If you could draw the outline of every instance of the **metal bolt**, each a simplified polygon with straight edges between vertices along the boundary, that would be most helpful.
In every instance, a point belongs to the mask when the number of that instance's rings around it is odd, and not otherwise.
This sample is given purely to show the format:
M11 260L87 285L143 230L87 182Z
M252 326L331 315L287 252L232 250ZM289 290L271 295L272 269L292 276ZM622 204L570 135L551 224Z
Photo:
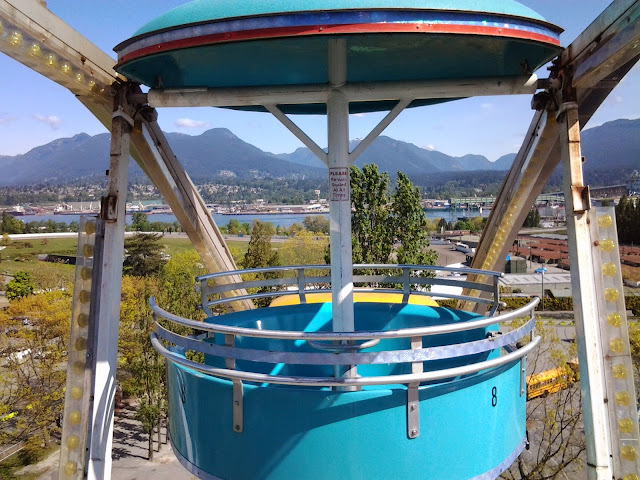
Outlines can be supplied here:
M417 436L417 429L412 429L411 432L411 436L413 437Z
M240 425L235 425L234 427L236 431L240 431Z
M235 400L237 401L234 401L234 405L237 406L239 406L239 401Z
M415 411L416 407L416 405L415 404L411 404L410 407L410 411Z

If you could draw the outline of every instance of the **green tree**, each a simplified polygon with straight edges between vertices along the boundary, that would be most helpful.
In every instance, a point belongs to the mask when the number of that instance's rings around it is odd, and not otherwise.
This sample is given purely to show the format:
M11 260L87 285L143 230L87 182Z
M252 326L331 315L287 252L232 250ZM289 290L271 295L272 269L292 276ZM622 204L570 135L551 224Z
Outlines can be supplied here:
M362 170L351 165L350 174L351 200L353 209L352 216L352 248L353 264L359 264L388 263L393 247L394 228L389 207L390 200L388 194L389 179L387 174L379 172L375 164L363 165Z
M149 305L149 297L158 295L159 285L158 279L151 277L140 277L124 276L122 284L119 349L120 359L120 380L127 395L135 395L139 401L136 411L136 417L142 424L143 430L148 436L148 459L153 460L153 432L157 428L159 433L161 421L167 409L167 400L165 380L165 363L150 343L149 336L154 327L154 317Z
M20 234L25 233L26 228L25 223L19 220L5 212L3 212L1 221L0 222L0 233L13 234Z
M256 220L254 223L247 251L242 262L242 266L247 269L251 269L267 267L272 267L280 265L279 253L271 248L271 236L274 231L273 225ZM282 275L277 272L271 272L267 273L260 273L248 275L247 279L257 280L277 278ZM267 306L270 302L269 298L253 300L258 307ZM257 289L257 293L264 293L278 290L278 287L261 287Z
M68 348L71 299L70 291L52 291L34 295L30 295L14 300L6 311L0 313L0 354L4 363L0 376L0 417L15 412L0 431L0 441L13 442L29 439L36 435L39 439L37 443L48 444L51 433L57 428L55 422L62 415L65 381L66 377L64 369L59 367L66 361L66 349ZM26 319L28 326L23 325Z
M540 227L540 223L541 217L538 209L534 207L535 208L531 209L524 221L523 227L528 228L536 228Z
M329 234L329 220L322 215L308 215L304 218L303 223L304 227L309 231L316 234Z
M30 295L34 292L35 287L31 273L24 271L16 272L12 280L8 282L5 288L6 297L10 300L18 299Z
M163 248L159 241L163 236L160 234L138 233L132 237L125 239L125 245L126 255L123 264L123 273L128 275L139 276L144 276L157 275L160 271L166 262L163 258L161 253Z
M640 240L640 200L635 200L623 195L615 209L619 243L630 245L637 244Z
M148 217L145 213L141 212L134 212L132 218L131 229L135 231L143 232L147 232L151 231L151 225L149 221Z
M427 223L425 213L421 206L419 189L414 187L408 177L399 171L397 186L392 198L390 209L392 217L393 233L398 246L396 250L397 262L401 264L433 265L437 259L437 253L428 248L430 244L426 231Z

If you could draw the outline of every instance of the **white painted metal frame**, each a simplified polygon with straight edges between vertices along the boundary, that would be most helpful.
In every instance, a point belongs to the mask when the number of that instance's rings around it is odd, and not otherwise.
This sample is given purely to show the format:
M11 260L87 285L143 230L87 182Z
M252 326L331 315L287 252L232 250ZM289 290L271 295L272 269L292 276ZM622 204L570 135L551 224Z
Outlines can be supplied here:
M101 217L104 222L104 236L101 252L95 252L102 264L93 266L101 273L95 286L98 313L95 328L93 367L94 372L93 383L91 390L93 399L91 416L87 474L88 480L98 480L109 477L111 470L111 455L113 432L113 423L120 310L122 267L124 251L124 234L126 222L126 207L127 185L130 144L130 135L134 125L126 101L126 90L122 89L116 96L112 127L109 176L107 190L107 196L102 198Z
M359 102L379 100L397 100L401 98L424 99L438 99L501 95L526 94L534 94L538 87L538 77L534 75L528 76L464 79L394 82L352 83L342 85L341 90L349 102ZM167 107L185 107L208 106L229 107L298 104L326 103L334 87L330 84L299 85L294 88L287 86L220 88L152 89L144 96L135 97L135 101L146 102L154 108Z

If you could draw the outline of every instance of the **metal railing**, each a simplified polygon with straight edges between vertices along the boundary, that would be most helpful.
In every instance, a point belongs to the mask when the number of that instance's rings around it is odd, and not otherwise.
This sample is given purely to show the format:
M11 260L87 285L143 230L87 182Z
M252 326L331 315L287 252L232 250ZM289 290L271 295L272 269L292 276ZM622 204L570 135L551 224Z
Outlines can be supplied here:
M353 292L382 292L403 294L403 303L407 303L410 295L416 295L464 300L490 305L490 316L494 315L499 306L499 280L504 274L497 272L466 268L456 268L427 265L417 265L359 264L353 266L354 272L353 280L355 287ZM228 303L237 300L257 299L293 295L298 295L301 304L307 303L307 293L331 293L330 265L304 265L260 268L216 273L196 277L200 284L203 310L210 316L214 316L211 307ZM440 292L435 293L428 290L433 284L460 288L492 295L490 299L480 295L460 295ZM221 284L220 280L233 275L270 275L270 278L244 281L232 284ZM282 288L282 290L261 292L239 296L220 298L225 293L241 289L259 289L262 288ZM447 272L458 276L442 277L435 276L435 272ZM470 281L461 275L474 274L474 280ZM327 275L318 276L317 271L327 271ZM371 274L359 273L362 271L375 271ZM310 271L317 274L311 276L305 274ZM385 275L381 271L390 272Z
M493 299L468 297L493 306L489 315L462 322L415 328L345 332L313 332L249 328L210 322L215 316L203 322L183 318L172 314L159 307L152 298L149 303L157 318L178 326L191 328L201 332L198 336L184 336L173 332L156 321L152 342L157 351L170 361L209 375L229 379L235 383L243 381L303 386L358 387L369 385L417 384L425 382L467 375L502 366L521 359L538 344L539 336L524 346L518 342L531 333L535 325L534 310L540 299L535 298L524 307L502 315L493 315L499 303L497 283L500 273L475 270L409 265L356 265L357 269L393 269L402 271L403 275L354 275L354 283L399 283L403 288L365 288L364 291L404 293L405 304L409 294L435 295L425 290L411 290L412 285L422 288L427 285L452 284L482 292L493 292ZM265 286L286 285L298 286L298 290L281 292L267 292L268 296L298 294L301 303L305 303L307 293L331 291L324 288L306 288L314 284L330 282L330 278L319 276L308 277L303 274L308 270L329 269L325 266L281 267L221 273L197 277L201 284L203 305L207 312L211 306L234 300L228 298L209 300L210 296L228 290ZM506 355L482 361L472 359L465 365L428 371L417 371L412 369L413 373L376 376L319 376L315 377L267 374L236 368L236 360L243 361L291 365L331 365L335 367L382 364L392 365L403 364L415 365L430 361L466 357L505 348ZM490 331L486 337L456 344L439 345L423 348L423 338L470 331L521 318L526 319L520 326L505 334ZM237 285L210 285L210 280L225 275L294 271L295 276L256 281L245 281ZM493 285L439 277L413 277L408 274L413 270L419 272L430 270L486 275L495 280ZM381 340L409 338L411 349L397 350L363 351L378 344ZM238 337L248 337L281 340L283 349L274 349L274 342L265 342L265 348L235 346ZM202 353L211 358L218 358L224 363L225 369L188 360L183 354L188 350ZM302 351L298 348L285 348L287 342L306 342L312 350ZM224 346L208 339L213 334L224 335ZM263 298L266 294L247 294L245 298ZM467 299L467 296L448 294L446 298Z

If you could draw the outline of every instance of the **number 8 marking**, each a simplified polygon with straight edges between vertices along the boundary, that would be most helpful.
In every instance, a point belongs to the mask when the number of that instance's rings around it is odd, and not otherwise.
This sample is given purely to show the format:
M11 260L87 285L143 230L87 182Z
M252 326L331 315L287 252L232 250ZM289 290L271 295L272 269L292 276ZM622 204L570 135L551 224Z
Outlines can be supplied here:
M492 399L491 401L492 407L496 407L497 405L498 400L497 395L497 387L494 386L492 389Z

